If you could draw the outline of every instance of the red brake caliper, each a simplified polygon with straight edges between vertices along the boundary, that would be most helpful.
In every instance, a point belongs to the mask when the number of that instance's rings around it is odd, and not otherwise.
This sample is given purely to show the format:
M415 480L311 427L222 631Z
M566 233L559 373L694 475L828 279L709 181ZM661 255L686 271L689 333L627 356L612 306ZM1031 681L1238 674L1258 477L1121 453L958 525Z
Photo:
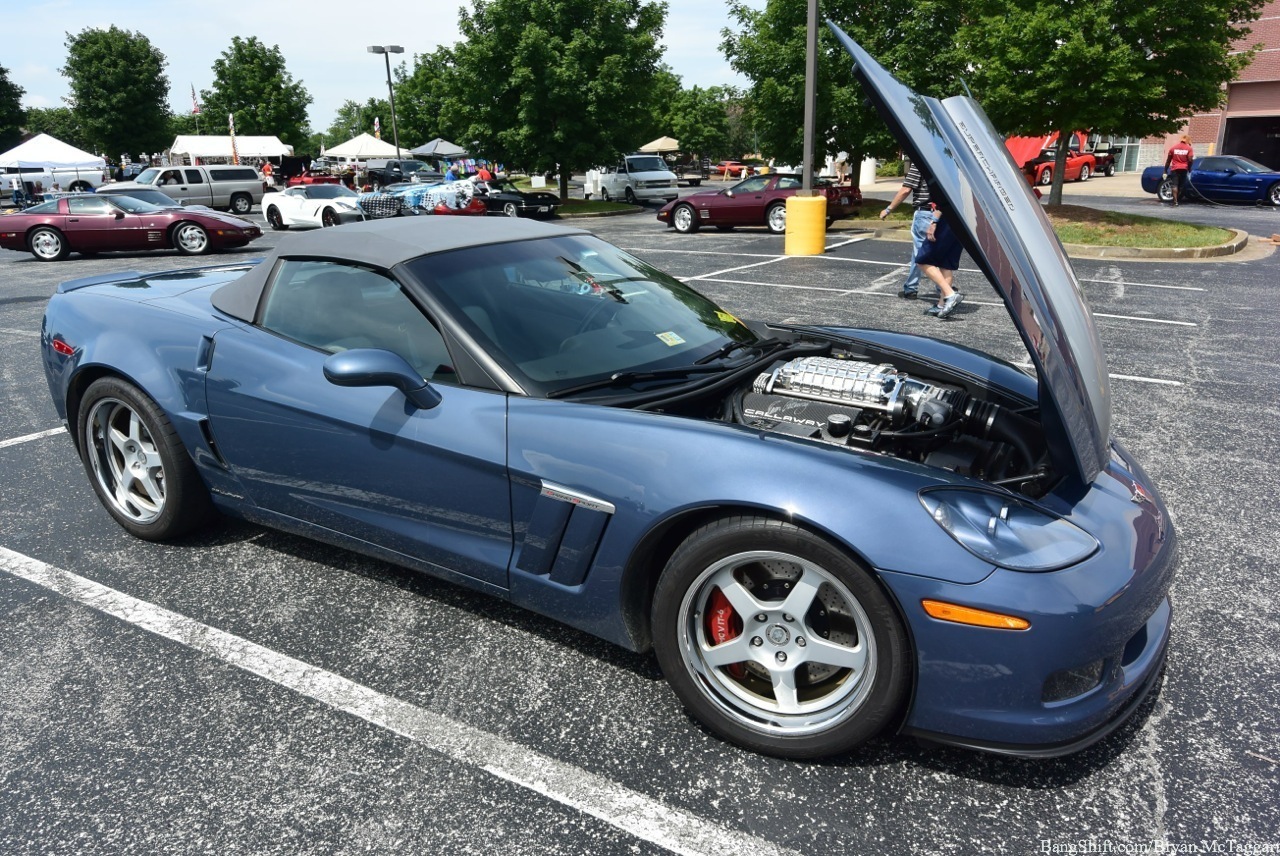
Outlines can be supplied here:
M721 590L716 587L709 597L706 615L706 632L713 645L718 645L736 638L742 633L743 625L742 620ZM740 679L745 676L745 671L741 663L727 665L726 670L734 677Z

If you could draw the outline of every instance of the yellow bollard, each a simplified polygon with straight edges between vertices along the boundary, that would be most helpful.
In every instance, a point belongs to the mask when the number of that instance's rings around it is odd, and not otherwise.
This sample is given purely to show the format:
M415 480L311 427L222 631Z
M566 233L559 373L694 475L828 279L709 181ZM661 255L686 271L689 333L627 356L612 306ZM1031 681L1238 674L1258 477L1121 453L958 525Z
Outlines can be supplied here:
M797 195L789 197L786 201L785 255L819 255L824 253L825 249L827 198L820 194L815 196L803 197Z

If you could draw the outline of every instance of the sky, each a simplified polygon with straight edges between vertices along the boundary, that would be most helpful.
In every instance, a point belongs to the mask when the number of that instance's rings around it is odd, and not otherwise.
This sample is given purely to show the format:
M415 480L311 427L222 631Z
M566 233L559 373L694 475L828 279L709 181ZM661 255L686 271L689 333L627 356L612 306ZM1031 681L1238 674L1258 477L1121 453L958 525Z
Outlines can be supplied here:
M345 0L274 0L260 4L216 3L187 4L149 0L0 0L0 65L8 69L10 80L26 90L23 107L62 107L69 88L58 70L65 64L67 35L91 28L118 27L143 34L167 57L171 107L177 113L191 111L191 91L212 87L212 63L229 47L233 36L254 36L267 45L278 45L294 82L301 82L314 99L308 113L314 131L327 129L341 103L387 96L384 57L366 52L368 44L396 44L405 47L405 54L391 57L393 64L459 41L456 19L462 0L430 0L365 6ZM668 0L664 60L687 87L748 83L734 72L719 50L720 30L730 24L724 0ZM748 5L763 8L765 0L748 0Z

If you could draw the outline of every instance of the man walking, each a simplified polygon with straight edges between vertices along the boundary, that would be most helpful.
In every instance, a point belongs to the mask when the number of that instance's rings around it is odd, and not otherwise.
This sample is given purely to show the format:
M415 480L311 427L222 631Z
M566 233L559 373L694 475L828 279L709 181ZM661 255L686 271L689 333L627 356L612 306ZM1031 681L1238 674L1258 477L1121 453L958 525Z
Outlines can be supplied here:
M913 162L908 170L902 186L887 207L881 211L879 216L881 221L909 195L913 198L911 204L915 210L912 221L911 232L913 242L912 259L906 278L899 296L904 299L917 299L921 271L915 260L926 237L926 233L934 221L927 183L917 166Z

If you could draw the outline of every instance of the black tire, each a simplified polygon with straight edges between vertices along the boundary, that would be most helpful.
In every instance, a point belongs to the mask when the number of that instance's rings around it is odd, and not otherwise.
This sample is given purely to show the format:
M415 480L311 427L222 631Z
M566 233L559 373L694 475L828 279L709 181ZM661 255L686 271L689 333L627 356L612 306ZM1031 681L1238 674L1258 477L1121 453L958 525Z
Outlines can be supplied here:
M213 516L213 505L191 459L166 416L145 393L118 377L103 377L89 386L79 407L78 449L93 489L106 509L122 527L138 538L155 542L176 538L208 523Z
M778 202L772 205L766 210L765 217L765 224L771 233L777 234L781 234L785 233L786 227L786 208L785 203Z
M810 758L846 752L878 734L898 716L912 685L909 641L894 606L875 578L847 553L809 531L779 520L735 515L707 524L688 537L669 559L655 590L652 616L654 647L664 675L690 714L719 736L752 750L788 758Z
M266 212L266 219L271 229L275 231L283 231L288 230L289 226L284 223L282 216L279 211L275 206L269 206Z
M27 241L28 248L35 258L41 261L57 261L65 259L70 252L64 235L59 231L51 227L38 227L29 234Z
M694 187L698 187L701 183L701 179L695 179L689 181L689 186Z
M1104 168L1103 172L1105 177L1110 177L1114 175L1115 169L1114 163L1108 163Z
M326 207L322 212L321 217L321 225L326 228L338 225L338 218L334 209L330 207Z
M1086 181L1090 178L1092 171L1088 164L1082 165L1077 181L1082 182Z
M637 200L633 190L629 185L624 188L624 197L626 202L630 204L636 204Z
M208 233L202 226L193 222L181 222L174 226L171 235L171 242L181 255L199 255L211 252L212 248Z
M250 195L243 193L235 193L230 200L230 211L235 214L240 215L247 215L252 209L253 205L253 201Z
M1280 207L1280 182L1277 182L1270 187L1267 192L1267 199L1271 205Z
M1156 195L1160 202L1169 203L1173 202L1173 179L1165 178L1158 186Z
M601 187L601 196L603 201L607 202L612 201L610 193L607 188Z
M683 234L690 234L698 231L700 225L697 213L691 205L681 203L673 208L671 214L671 222L676 231Z
M1053 172L1052 168L1047 168L1041 172L1039 180L1039 185L1046 186L1052 184L1053 178Z

